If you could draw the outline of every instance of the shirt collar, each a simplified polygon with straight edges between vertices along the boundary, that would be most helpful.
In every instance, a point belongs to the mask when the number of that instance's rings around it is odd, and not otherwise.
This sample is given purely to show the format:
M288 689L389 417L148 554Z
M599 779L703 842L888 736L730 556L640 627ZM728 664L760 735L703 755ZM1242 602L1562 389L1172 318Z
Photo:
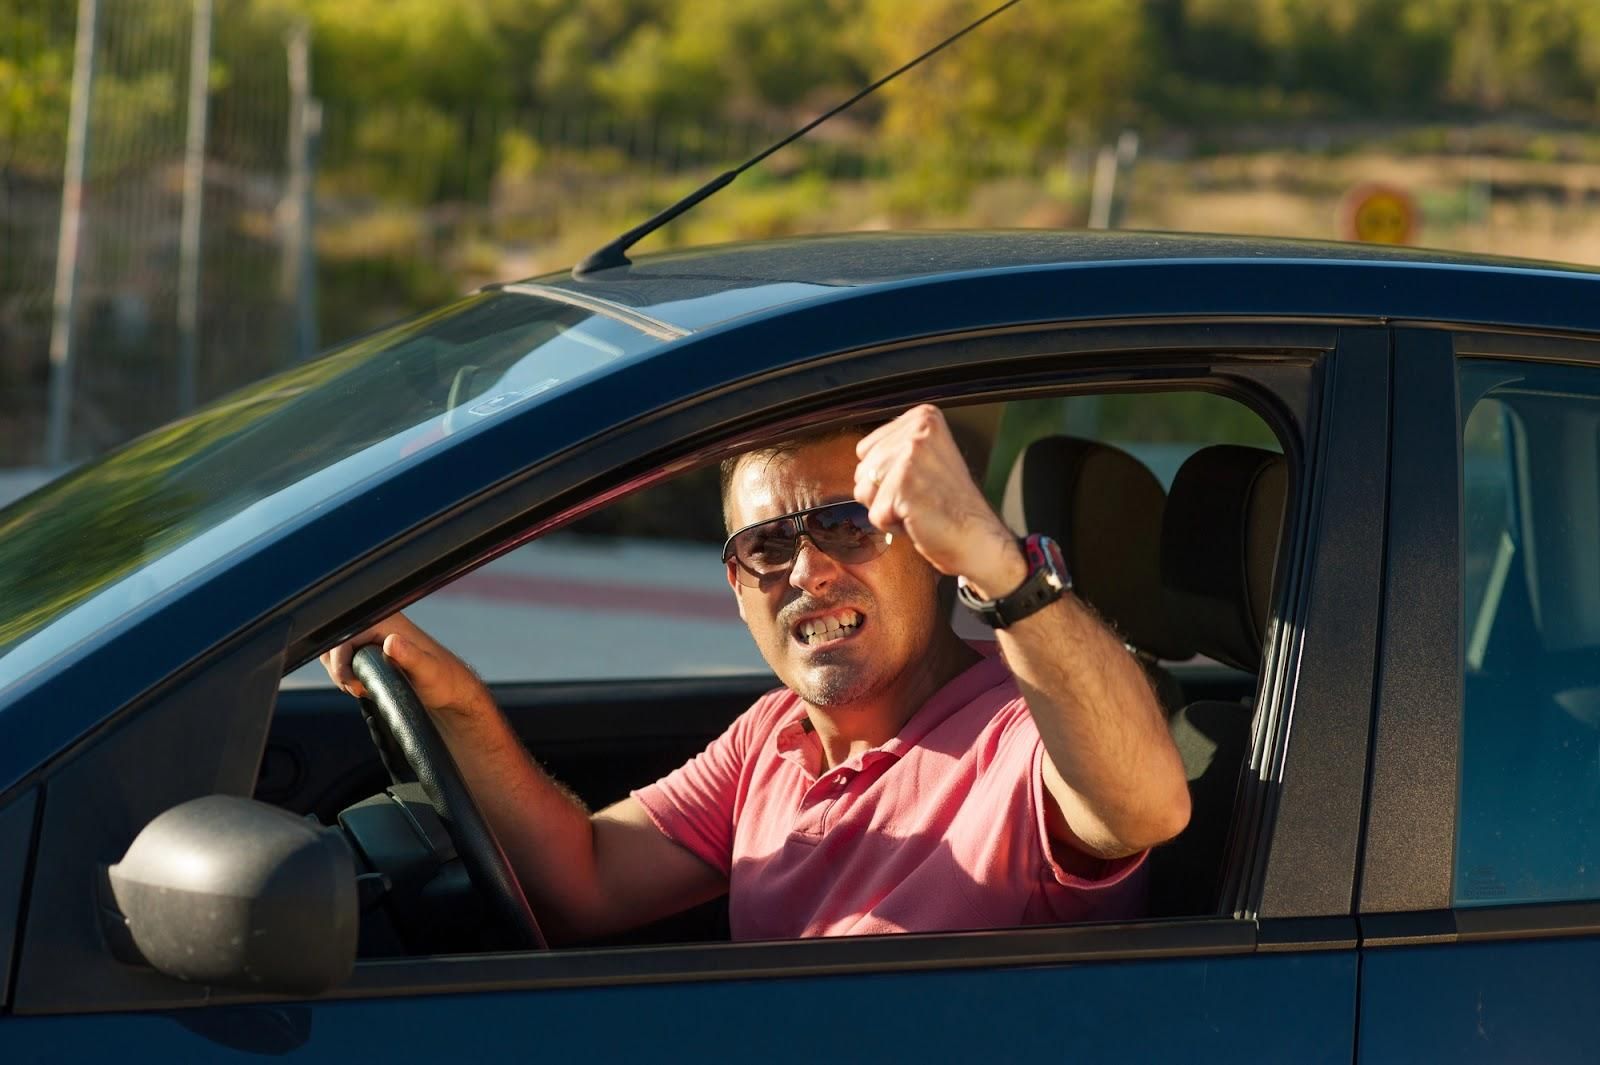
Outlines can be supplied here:
M898 758L918 743L933 729L988 690L1009 680L1011 676L995 642L968 643L982 658L949 681L917 710L896 735L884 744L859 756L863 762L874 755L886 755ZM778 755L798 765L813 777L819 776L822 762L821 744L807 715L805 704L796 697L794 707L777 730L774 739Z
M794 697L794 706L775 734L775 745L779 756L797 765L811 777L815 779L820 773L823 754L820 741L807 714L804 702Z

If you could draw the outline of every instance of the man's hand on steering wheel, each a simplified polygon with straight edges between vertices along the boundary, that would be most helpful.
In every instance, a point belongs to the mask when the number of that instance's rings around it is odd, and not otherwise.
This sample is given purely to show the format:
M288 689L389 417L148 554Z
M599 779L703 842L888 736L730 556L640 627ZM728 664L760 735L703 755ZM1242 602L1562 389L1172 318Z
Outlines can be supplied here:
M360 699L371 700L366 709L375 742L392 773L399 771L385 752L393 751L409 765L444 824L474 884L488 899L521 948L543 948L546 944L515 871L435 724L448 722L452 716L480 711L494 713L492 699L483 684L461 661L399 613L321 655L320 660L337 686ZM381 648L381 654L363 653L357 677L356 652L369 647Z
M486 709L493 704L490 694L480 679L458 658L400 612L372 626L321 655L319 659L335 685L356 698L365 698L368 693L353 671L351 663L356 649L369 644L378 644L384 654L401 670L422 703L441 725L448 727L451 714L468 714Z

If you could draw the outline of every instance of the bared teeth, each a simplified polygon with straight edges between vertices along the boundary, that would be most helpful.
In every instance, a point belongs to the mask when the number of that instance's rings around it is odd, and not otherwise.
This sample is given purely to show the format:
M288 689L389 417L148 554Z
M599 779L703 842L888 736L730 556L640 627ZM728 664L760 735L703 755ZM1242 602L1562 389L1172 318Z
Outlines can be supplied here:
M859 612L847 609L801 622L796 629L797 636L805 643L814 643L836 638L860 625L862 618Z

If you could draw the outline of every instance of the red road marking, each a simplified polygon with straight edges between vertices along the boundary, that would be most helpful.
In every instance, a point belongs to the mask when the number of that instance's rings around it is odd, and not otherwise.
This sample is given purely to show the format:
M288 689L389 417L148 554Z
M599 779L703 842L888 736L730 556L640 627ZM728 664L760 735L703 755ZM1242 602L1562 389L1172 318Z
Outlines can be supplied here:
M722 622L739 622L738 613L731 593L717 593L694 589L666 589L658 587L626 586L563 578L480 572L463 576L439 591L438 595L500 601L539 607L561 607L603 612L652 614L660 616Z

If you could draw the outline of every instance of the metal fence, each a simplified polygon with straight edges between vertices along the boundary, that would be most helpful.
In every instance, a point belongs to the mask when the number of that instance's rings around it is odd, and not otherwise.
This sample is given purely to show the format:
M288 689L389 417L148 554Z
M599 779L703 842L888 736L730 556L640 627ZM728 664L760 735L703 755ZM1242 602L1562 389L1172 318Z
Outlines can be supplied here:
M208 70L229 77L223 93L230 105L204 116L203 177L186 164L191 111L186 105L198 4L185 0L9 0L15 32L0 43L24 92L12 92L0 106L0 383L6 399L0 418L0 466L62 462L103 450L168 419L200 398L217 394L283 364L286 312L277 285L262 282L281 272L281 236L272 222L282 201L287 86L284 56L229 55L229 33L205 34L212 46ZM51 387L67 388L62 438L49 448ZM184 237L193 245L192 306L184 308ZM187 346L194 353L192 378L184 381L178 353ZM223 0L215 6L225 19L241 5ZM63 212L76 215L75 233L63 233ZM63 377L62 355L73 360Z
M260 7L243 0L0 0L15 29L0 39L0 71L25 89L0 98L0 467L59 465L103 451L204 401L304 357L309 351L439 301L479 282L526 274L551 263L550 249L628 221L785 132L762 124L661 125L594 114L320 110L302 27L261 25ZM847 180L882 174L900 165L903 151L841 123L827 135L796 147L771 172ZM953 166L1033 175L1048 162L997 144ZM768 235L789 225L783 217L758 217L732 235ZM63 237L63 213L77 200L76 236ZM84 139L81 174L74 171L74 133ZM197 60L208 65L197 95L191 73ZM73 123L74 92L86 105L81 123Z

